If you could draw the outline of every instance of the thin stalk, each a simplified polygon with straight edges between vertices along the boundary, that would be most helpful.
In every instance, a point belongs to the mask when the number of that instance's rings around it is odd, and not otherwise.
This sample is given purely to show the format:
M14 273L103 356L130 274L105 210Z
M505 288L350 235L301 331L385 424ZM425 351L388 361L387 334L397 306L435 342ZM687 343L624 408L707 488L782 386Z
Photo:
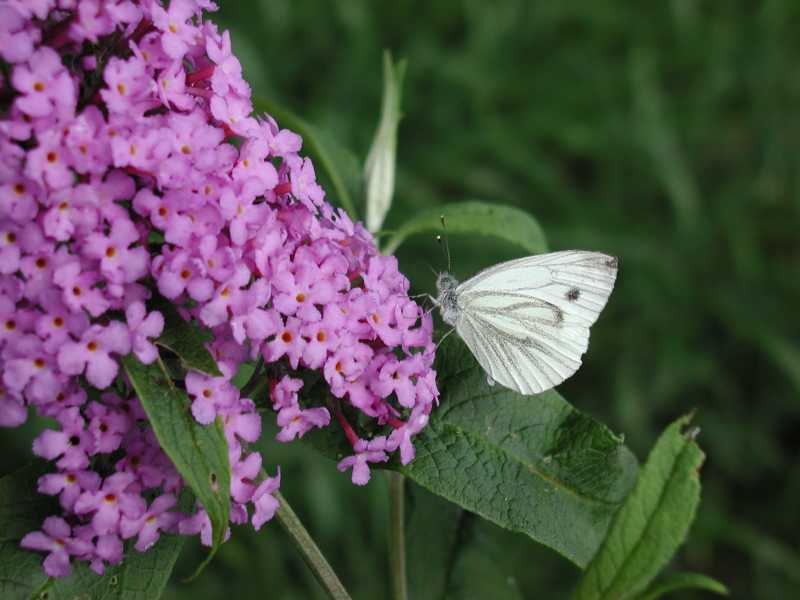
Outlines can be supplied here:
M343 585L289 504L279 491L273 494L280 504L276 514L279 523L290 536L317 580L332 600L352 600Z
M390 518L390 523L388 539L389 545L389 562L391 591L393 600L408 600L408 594L406 568L405 535L405 479L403 475L393 472L389 472Z

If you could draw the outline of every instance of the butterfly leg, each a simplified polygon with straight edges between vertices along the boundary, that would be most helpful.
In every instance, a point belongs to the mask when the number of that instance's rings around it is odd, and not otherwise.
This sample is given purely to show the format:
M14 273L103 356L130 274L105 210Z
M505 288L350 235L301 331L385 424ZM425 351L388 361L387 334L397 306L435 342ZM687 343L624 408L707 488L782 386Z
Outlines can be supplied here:
M454 327L450 329L450 330L446 332L442 338L438 341L436 346L438 351L439 347L449 335L455 331Z

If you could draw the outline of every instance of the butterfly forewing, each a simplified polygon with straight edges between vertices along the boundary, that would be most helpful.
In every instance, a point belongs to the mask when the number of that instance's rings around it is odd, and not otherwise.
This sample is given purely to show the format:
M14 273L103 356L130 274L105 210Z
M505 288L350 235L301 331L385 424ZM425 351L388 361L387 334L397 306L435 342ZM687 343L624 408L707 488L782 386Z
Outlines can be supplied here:
M538 393L559 384L579 368L582 355L588 347L589 329L608 300L616 278L617 260L600 252L566 251L529 257L503 263L482 272L456 288L459 314L456 329L481 365L493 379L510 388L526 394Z

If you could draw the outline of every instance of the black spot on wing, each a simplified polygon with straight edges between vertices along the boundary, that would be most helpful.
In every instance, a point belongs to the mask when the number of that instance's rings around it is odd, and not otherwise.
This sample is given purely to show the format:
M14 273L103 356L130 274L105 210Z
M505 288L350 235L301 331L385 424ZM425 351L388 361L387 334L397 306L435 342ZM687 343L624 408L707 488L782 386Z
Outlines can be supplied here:
M579 299L580 295L580 291L578 288L574 287L567 291L565 295L568 300L572 302L576 301Z

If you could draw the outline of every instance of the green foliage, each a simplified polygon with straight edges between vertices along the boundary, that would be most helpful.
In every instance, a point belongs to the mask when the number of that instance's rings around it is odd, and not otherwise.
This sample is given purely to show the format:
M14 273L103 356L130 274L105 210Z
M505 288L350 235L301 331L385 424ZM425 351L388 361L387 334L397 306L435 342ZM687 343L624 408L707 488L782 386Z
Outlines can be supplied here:
M793 73L800 59L800 40L795 31L800 5L794 1L703 3L679 0L661 3L443 2L374 3L363 0L324 4L307 0L266 0L255 2L224 2L212 20L232 29L233 44L256 94L288 107L363 156L372 139L380 98L380 52L384 47L410 62L404 94L405 119L399 134L396 200L386 225L390 231L429 209L438 228L439 206L465 198L501 200L538 216L554 249L578 247L605 251L622 257L620 277L608 308L593 329L591 347L581 371L559 389L571 403L626 434L626 443L642 457L668 419L695 406L713 467L703 474L703 501L692 536L675 560L680 570L711 572L741 598L790 598L800 583L795 533L800 526L800 468L797 461L798 320L792 319L800 292L793 270L796 264L800 152L800 87ZM267 460L284 468L284 489L357 599L385 597L385 492L382 477L360 490L302 445L279 445L266 441L261 446ZM256 597L268 589L280 598L319 597L319 593L278 527L257 534L238 528L201 579L188 586L173 582L165 596L171 600L193 600L223 596ZM570 564L526 538L496 530L505 551L492 559L506 560L524 597L565 597L577 574ZM452 235L454 267L466 277L519 251L494 239ZM433 292L427 261L441 254L428 235L409 236L397 253L417 292ZM333 186L321 161L314 159L330 200L337 203L344 187L357 206L362 170L351 153L329 150L329 163L350 156L347 183ZM31 428L3 432L5 466L29 456ZM184 559L190 567L201 551L193 540ZM315 137L301 130L312 152ZM282 126L297 126L278 113Z
M231 469L228 458L228 450L222 423L218 420L213 424L205 427L198 424L191 415L189 400L185 392L175 387L160 359L150 365L144 365L132 355L127 355L122 361L127 375L149 419L160 445L208 513L212 526L212 547L206 561L198 567L197 575L216 552L223 541L228 527L230 508L230 489Z
M409 597L414 600L479 599L483 598L518 599L524 598L510 571L509 561L504 554L510 549L496 535L500 530L460 509L455 505L415 485L410 485L408 495L407 546L409 583L411 587Z
M43 555L20 549L19 542L25 534L40 529L43 521L48 515L57 511L58 505L52 498L37 493L36 481L46 470L41 462L32 466L23 468L0 479L0 598L11 600L21 600L30 598L47 583L48 578L42 569Z
M159 296L152 304L152 308L159 311L163 314L165 322L164 329L160 337L156 339L156 344L171 351L177 355L184 369L197 371L212 376L222 376L214 359L204 344L209 340L209 336L197 326L186 321L180 316L174 306Z
M332 137L316 126L297 116L290 110L259 97L254 97L254 104L256 111L267 113L276 119L282 127L289 128L303 137L303 153L312 159L320 182L328 193L328 200L343 207L355 221L359 214L356 206L364 206L356 201L361 195L361 167L357 158L348 150L343 147Z
M457 505L418 486L409 484L406 487L406 499L407 513L406 526L407 570L409 586L409 596L415 600L441 600L448 591L453 568L461 541L461 529L466 513Z
M663 580L655 583L650 590L636 597L636 600L657 600L665 595L675 591L693 589L703 590L727 596L728 592L726 586L707 576L696 573L676 573L669 576Z
M428 427L415 439L417 458L400 470L420 485L507 529L519 531L552 548L579 565L585 565L597 551L611 519L635 481L637 468L636 460L620 439L599 423L575 410L555 390L534 396L523 396L501 386L488 386L485 374L464 344L455 336L451 336L439 347L435 364L442 403L432 414Z
M385 244L384 253L392 255L409 236L424 233L444 233L486 235L493 236L519 246L531 254L546 252L547 244L545 236L537 221L529 213L510 206L474 201L449 204L421 212L395 230ZM442 216L446 222L443 227Z
M379 231L389 209L394 195L397 145L397 129L402 116L401 109L402 86L407 64L403 61L395 65L389 52L384 52L384 71L383 98L380 121L371 147L367 155L364 170L366 211L365 216L365 224L369 231Z
M590 563L573 596L575 600L620 600L633 597L645 589L672 557L685 539L700 500L699 471L705 456L695 442L696 430L683 432L691 417L682 417L669 426L657 442L641 472L634 488L617 514L602 546Z
M156 545L145 553L136 552L130 547L122 563L108 568L102 577L93 573L84 562L74 566L72 574L65 578L49 578L42 569L43 554L20 549L19 542L27 532L38 530L47 516L58 513L58 503L52 498L38 493L36 483L39 477L46 472L46 465L38 462L0 479L0 571L0 597L4 600L140 600L151 600L159 597L166 585L184 541L181 537L164 535Z

